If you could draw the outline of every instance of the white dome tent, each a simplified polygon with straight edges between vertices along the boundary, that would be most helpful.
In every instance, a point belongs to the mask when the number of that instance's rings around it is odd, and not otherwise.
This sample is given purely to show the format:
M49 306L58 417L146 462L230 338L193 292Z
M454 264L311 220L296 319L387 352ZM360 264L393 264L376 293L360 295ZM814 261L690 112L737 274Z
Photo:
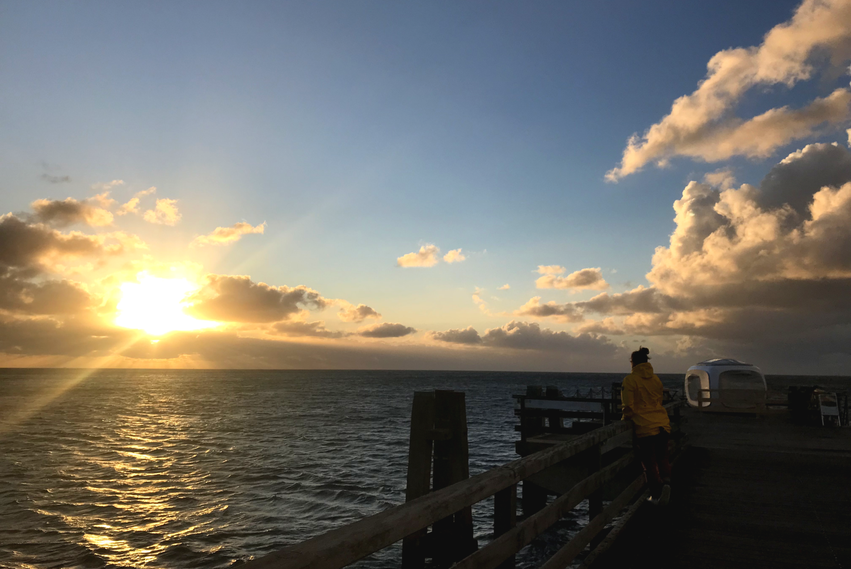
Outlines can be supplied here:
M685 376L684 390L690 406L712 411L742 411L764 409L767 386L763 372L757 366L729 358L717 358L704 361L690 367Z

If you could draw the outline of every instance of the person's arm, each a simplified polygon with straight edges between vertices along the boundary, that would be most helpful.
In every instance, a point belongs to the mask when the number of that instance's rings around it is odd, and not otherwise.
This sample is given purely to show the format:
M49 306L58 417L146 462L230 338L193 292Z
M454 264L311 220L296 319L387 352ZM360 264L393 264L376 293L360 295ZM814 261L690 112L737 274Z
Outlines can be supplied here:
M634 411L633 407L634 403L634 387L631 381L627 377L622 384L621 396L622 402L623 419L631 419L634 415Z

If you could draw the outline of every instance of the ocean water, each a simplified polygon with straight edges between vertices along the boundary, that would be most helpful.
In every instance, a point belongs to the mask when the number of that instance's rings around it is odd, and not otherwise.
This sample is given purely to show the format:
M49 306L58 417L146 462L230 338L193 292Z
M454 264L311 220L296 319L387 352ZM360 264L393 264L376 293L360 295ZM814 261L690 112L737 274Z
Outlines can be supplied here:
M471 475L517 459L513 393L525 393L525 385L555 385L566 391L604 386L621 380L624 374L584 374L473 372L322 371L0 370L0 567L74 568L126 567L175 568L179 567L222 568L255 558L404 502L411 406L414 392L446 388L466 392ZM581 507L519 555L519 567L534 567L558 549L587 519ZM492 500L474 506L475 532L481 546L492 539ZM358 563L362 567L398 567L401 548L397 545ZM682 375L662 376L665 383L678 388Z

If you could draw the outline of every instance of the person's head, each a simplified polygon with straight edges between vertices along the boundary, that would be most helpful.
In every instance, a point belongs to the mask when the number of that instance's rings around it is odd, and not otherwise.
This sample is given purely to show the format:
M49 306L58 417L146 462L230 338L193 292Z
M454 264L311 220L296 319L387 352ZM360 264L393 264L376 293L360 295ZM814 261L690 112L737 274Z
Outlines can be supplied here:
M649 358L649 349L645 347L640 347L639 350L632 352L631 357L631 362L632 366L635 366L644 363L648 362Z

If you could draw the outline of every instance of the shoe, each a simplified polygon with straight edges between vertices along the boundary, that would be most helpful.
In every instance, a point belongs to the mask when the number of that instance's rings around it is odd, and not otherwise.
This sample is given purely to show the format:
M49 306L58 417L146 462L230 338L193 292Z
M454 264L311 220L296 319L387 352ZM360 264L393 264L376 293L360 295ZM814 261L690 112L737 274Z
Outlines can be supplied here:
M667 505L670 499L671 489L670 485L664 484L660 496L658 500L658 504L662 506Z

